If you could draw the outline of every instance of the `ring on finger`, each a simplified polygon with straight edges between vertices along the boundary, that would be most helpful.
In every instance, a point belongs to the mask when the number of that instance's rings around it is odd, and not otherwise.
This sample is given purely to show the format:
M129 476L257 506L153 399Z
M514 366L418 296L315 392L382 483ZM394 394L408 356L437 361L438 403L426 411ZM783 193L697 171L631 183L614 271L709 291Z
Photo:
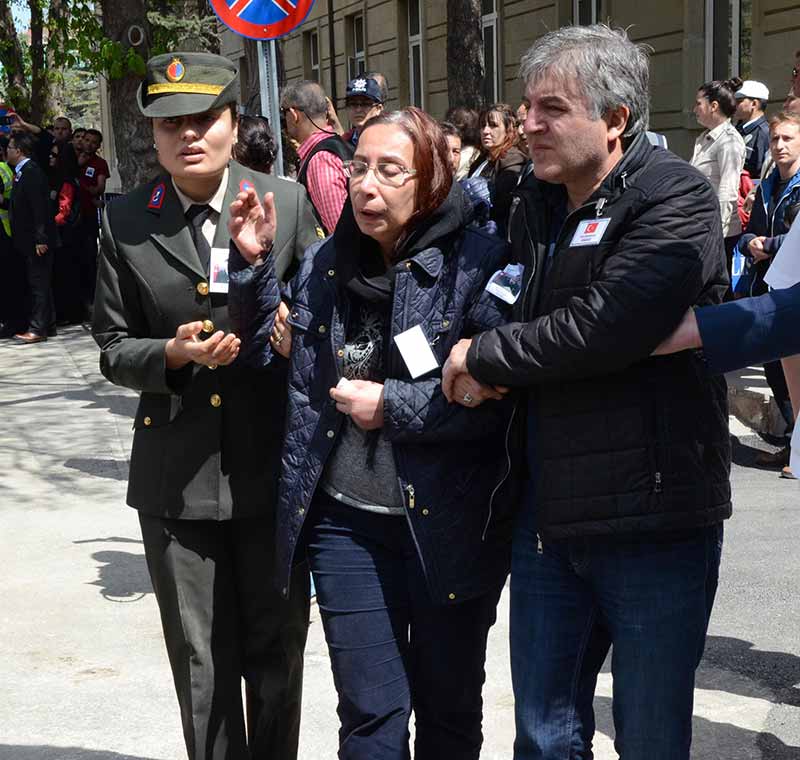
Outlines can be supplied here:
M463 397L463 402L466 404L471 404L474 400L471 394L469 393L465 393Z

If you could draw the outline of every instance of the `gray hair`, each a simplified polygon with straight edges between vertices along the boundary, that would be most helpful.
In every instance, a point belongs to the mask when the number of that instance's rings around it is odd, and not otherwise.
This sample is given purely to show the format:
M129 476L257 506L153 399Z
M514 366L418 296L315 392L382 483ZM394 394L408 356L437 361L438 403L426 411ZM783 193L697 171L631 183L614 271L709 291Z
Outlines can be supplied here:
M604 24L587 26L566 26L546 34L534 43L521 59L520 77L527 84L538 81L547 74L573 81L584 98L591 117L597 119L619 106L626 106L631 112L624 137L630 138L647 131L649 124L649 71L647 47L631 41L625 30L612 28Z
M387 103L389 96L388 81L383 73L375 71L377 72L369 72L365 74L365 78L370 78L377 82L380 89L381 95L382 103Z
M327 113L327 103L325 90L314 80L303 80L287 85L283 90L281 96L281 104L283 108L294 107L306 114L311 119L322 117Z

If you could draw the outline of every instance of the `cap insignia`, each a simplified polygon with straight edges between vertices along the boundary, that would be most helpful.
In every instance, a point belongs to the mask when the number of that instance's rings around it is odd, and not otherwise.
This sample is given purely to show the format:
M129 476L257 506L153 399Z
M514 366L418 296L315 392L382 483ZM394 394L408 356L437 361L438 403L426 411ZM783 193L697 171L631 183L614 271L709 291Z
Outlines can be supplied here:
M166 77L169 82L176 83L181 81L185 77L186 71L185 66L180 59L176 57L170 63L166 70Z
M367 88L367 82L365 78L360 78L353 81L353 92L365 92Z

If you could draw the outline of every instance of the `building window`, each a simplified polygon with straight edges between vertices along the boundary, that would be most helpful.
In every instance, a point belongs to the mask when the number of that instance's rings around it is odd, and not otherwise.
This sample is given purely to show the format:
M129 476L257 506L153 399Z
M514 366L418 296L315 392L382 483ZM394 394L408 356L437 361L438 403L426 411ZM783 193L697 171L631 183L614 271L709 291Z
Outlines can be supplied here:
M422 42L421 0L408 0L408 34L409 56L409 100L411 105L423 108L423 67Z
M304 40L305 78L316 82L320 82L320 64L319 39L317 30L304 33Z
M730 74L745 79L750 78L752 71L752 34L753 4L752 0L729 0L730 5L729 46Z
M497 0L482 0L482 15L481 22L484 58L484 68L483 97L485 102L491 104L499 101L499 87L498 38L498 25Z
M573 19L575 24L580 25L590 25L598 23L598 19L600 16L600 0L573 0Z
M365 41L364 26L364 18L363 14L357 14L352 16L348 17L348 42L351 53L348 57L348 80L364 74L366 70Z

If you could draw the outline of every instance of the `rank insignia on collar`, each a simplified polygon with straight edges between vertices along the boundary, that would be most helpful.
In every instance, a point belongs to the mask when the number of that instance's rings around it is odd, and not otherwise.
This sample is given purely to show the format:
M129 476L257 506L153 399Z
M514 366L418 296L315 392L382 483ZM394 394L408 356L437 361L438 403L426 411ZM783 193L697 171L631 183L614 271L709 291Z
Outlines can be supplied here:
M170 63L166 70L166 77L169 82L176 83L181 81L185 77L186 71L185 66L180 59L176 57Z
M239 185L239 192L247 192L251 189L255 189L253 182L247 179L242 179Z
M164 183L159 183L154 189L148 204L148 209L161 210L164 200L166 187Z

